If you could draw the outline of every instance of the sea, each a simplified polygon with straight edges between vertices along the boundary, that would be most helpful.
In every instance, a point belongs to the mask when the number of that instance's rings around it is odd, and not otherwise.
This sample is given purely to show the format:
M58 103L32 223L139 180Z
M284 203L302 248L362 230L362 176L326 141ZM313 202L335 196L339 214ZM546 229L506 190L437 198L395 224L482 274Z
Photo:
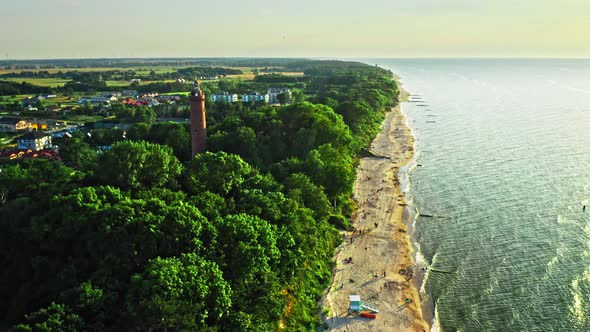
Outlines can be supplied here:
M405 89L412 94L411 101L401 105L416 138L416 157L409 176L409 194L415 214L413 238L418 264L427 268L421 291L425 305L432 310L435 331L590 331L590 60L574 59L362 59L366 63L389 69L400 77Z

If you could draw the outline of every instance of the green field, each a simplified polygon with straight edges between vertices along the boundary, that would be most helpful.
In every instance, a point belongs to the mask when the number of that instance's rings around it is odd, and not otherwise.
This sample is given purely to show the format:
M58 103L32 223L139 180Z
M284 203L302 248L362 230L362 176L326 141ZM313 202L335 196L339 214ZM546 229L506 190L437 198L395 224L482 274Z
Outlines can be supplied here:
M67 117L68 124L69 123L74 122L79 123L94 122L103 120L108 119L101 116L81 115L71 115Z
M33 97L35 95L27 94L21 94L23 95L7 96L0 96L0 97L4 102L8 103L12 103L15 101L21 101L21 100L29 97Z
M127 71L131 70L136 72L139 74L143 74L147 75L153 70L157 74L163 73L174 72L179 69L183 68L187 68L191 66L155 66L151 67L148 65L144 66L132 67L97 67L75 68L64 68L32 69L0 69L0 74L14 73L29 72L34 72L45 71L51 74L54 74L60 72L76 71L83 72L93 72L116 71Z
M39 86L48 87L59 87L63 86L70 81L69 79L53 78L38 78L30 77L32 78L23 77L23 78L20 77L16 78L0 78L0 80L9 81L19 83L24 82Z
M159 95L187 95L190 93L186 91L182 91L184 92L176 92L162 93Z
M257 69L261 69L263 68L249 67L236 67L232 69L238 69L242 71L244 73L240 74L234 75L229 75L226 77L231 78L238 78L246 80L253 80L256 75L254 74L254 70ZM304 76L304 72L264 72L260 71L259 74L260 75L276 73L277 74L281 74L287 76Z
M108 87L118 87L129 86L130 84L130 82L128 81L117 81L107 80L106 83Z
M126 87L130 85L130 81L122 80L107 80L106 82L108 87ZM175 80L171 80L151 81L143 81L143 80L138 84L143 85L144 85L152 83L162 82L167 83L175 82Z
M61 68L26 70L20 70L0 69L0 74L30 72L46 71L52 74L59 72L75 71L84 72L115 71L115 70L124 71L133 70L139 75L144 76L149 75L152 70L157 74L173 72L182 68L187 68L187 66L159 66L151 67L147 65L139 67L99 67L77 68ZM53 78L19 77L13 78L0 78L2 80L20 83L25 82L38 86L49 87L60 87L65 85L71 79ZM234 69L240 69L244 73L236 75L228 75L228 78L250 80L255 77L253 67L237 67ZM130 85L130 81L126 80L115 80L107 80L107 86L112 87L124 87ZM282 72L279 74L290 76L303 76L302 72ZM152 83L157 81L140 81L141 85ZM166 80L162 82L174 82L174 80ZM263 75L268 73L259 73Z

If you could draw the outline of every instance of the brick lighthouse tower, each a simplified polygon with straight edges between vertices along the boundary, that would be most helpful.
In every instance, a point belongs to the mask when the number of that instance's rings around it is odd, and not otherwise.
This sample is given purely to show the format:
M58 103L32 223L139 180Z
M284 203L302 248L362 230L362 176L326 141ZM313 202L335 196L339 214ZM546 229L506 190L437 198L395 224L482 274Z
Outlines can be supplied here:
M196 89L191 92L189 97L190 103L191 132L192 154L193 158L197 154L205 151L206 147L206 140L207 134L206 123L205 100L205 96L199 87L196 81Z

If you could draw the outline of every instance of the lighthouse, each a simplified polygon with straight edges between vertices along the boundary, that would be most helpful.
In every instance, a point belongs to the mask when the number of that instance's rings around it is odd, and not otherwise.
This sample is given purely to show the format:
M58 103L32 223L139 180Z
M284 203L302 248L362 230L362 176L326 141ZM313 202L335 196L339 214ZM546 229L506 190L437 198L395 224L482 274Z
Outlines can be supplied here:
M189 97L190 105L191 133L192 157L199 153L204 152L206 148L206 140L207 134L206 123L205 100L205 96L197 85L197 88L191 92Z

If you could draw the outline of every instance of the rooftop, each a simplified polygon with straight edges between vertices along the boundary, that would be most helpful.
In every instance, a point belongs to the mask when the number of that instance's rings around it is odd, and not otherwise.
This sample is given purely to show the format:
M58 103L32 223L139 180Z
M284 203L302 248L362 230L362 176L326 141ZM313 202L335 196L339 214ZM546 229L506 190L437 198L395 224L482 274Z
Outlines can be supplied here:
M0 117L0 124L7 124L16 125L19 121L20 123L21 119L16 117Z
M20 140L31 140L40 139L49 135L43 132L37 131L32 131L23 135L18 138Z

